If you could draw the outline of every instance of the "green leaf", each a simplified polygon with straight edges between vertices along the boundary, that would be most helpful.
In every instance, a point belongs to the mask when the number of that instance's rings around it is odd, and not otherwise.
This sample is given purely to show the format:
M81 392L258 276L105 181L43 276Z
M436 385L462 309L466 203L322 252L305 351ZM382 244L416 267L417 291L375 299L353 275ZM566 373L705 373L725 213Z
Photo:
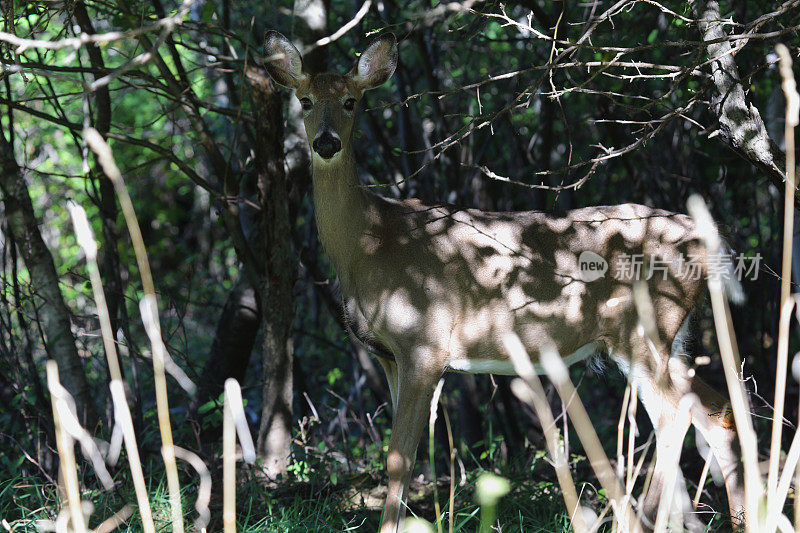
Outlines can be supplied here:
M222 404L224 397L224 393L221 393L216 399L212 399L202 405L198 410L199 414L204 414L213 409L217 408L217 406Z
M337 367L329 371L327 375L327 379L329 386L333 386L337 380L344 376L342 370Z
M657 29L653 29L648 36L647 40L650 44L654 43L658 34L658 30Z

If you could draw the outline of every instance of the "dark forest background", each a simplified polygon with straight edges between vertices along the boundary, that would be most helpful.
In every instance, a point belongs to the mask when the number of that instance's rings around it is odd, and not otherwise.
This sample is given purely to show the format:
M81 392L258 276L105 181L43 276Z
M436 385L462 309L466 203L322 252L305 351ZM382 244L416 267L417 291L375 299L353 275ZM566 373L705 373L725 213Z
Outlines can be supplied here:
M84 422L102 439L109 439L112 405L108 390L109 372L84 256L74 234L66 204L71 201L86 208L98 243L100 269L151 490L162 490L150 347L138 310L144 287L114 189L86 141L85 128L94 127L110 144L135 208L154 275L164 341L172 359L198 387L191 395L170 380L170 405L176 443L199 454L214 471L219 456L220 394L226 376L240 380L258 453L282 480L268 489L252 475L241 488L242 530L339 530L378 520L373 489L380 485L390 422L388 392L380 366L345 333L334 274L317 238L311 199L309 155L296 100L271 82L261 64L262 37L268 29L278 29L298 44L310 69L346 72L373 36L389 30L398 36L400 61L392 81L365 96L355 141L361 180L387 196L447 202L490 210L551 210L632 202L683 212L690 193L700 193L737 253L762 257L758 277L744 282L747 302L732 313L762 447L767 444L775 368L783 199L784 100L773 47L781 41L798 60L800 1L657 1L646 0L558 2L546 0L435 2L295 0L277 1L186 0L33 2L5 0L0 22L0 515L19 528L55 513L57 468L51 407L45 380L44 360L54 358ZM451 375L442 400L452 422L461 486L468 486L476 470L498 470L525 489L522 499L559 500L541 487L555 479L544 458L542 430L532 411L513 396L506 377ZM612 454L625 379L603 363L571 371L599 432ZM694 354L712 357L698 372L724 391L710 311L698 311ZM116 493L101 493L86 464L81 478L99 508L130 500L123 468ZM446 432L437 430L437 473L450 470ZM797 421L798 383L789 378L786 419ZM703 461L687 447L687 478L696 480ZM724 510L724 497L711 485L707 503ZM572 467L588 481L591 473L578 454ZM639 413L640 441L647 440L651 426ZM417 466L431 491L431 465ZM280 452L265 445L271 436L284 440ZM517 528L517 507L512 508L508 528ZM564 408L550 391L556 416ZM789 355L799 346L794 328Z

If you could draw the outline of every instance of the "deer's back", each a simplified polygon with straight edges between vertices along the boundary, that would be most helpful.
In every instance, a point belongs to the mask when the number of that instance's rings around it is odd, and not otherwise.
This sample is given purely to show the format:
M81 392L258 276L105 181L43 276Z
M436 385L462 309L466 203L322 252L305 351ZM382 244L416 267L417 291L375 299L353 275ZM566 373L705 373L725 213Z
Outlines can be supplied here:
M362 325L395 352L409 349L409 344L430 343L454 357L501 357L496 346L503 333L513 329L530 348L552 339L566 354L591 341L619 335L621 324L634 323L631 290L635 276L648 279L658 312L677 301L680 308L690 309L702 289L702 279L684 279L682 260L692 258L704 262L706 257L690 217L633 204L577 209L558 217L544 212L493 213L444 205L425 205L416 201L395 201L376 197L376 213L361 239L365 254L352 266L354 283L344 289L361 314ZM645 256L654 268L650 276Z

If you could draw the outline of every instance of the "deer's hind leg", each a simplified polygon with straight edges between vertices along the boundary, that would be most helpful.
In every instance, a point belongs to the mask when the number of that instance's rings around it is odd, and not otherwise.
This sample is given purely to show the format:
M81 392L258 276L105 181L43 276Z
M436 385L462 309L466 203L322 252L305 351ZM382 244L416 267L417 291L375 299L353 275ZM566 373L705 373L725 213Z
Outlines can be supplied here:
M699 439L704 439L709 444L709 450L717 464L726 488L731 519L735 529L743 525L744 505L743 471L738 439L729 400L710 386L698 376L691 372L687 363L686 348L685 344L689 334L689 318L687 318L672 343L668 366L669 374L669 382L674 392L672 396L681 398L689 394L695 395L691 410L691 420Z
M669 522L673 524L681 522L687 531L704 531L705 527L693 512L692 505L680 465L680 458L686 433L691 421L691 413L684 411L680 404L682 395L672 388L668 374L659 379L650 369L634 368L632 378L636 385L639 397L653 425L656 439L656 457L649 488L642 502L642 509L645 516L654 522L659 511L664 491L671 485L673 492L670 509Z
M641 504L645 525L653 526L657 517L663 492L669 484L673 490L669 520L670 524L682 523L686 531L704 531L705 527L692 512L691 500L687 491L684 477L676 456L680 457L685 435L690 423L690 416L686 413L682 414L679 409L680 396L671 387L668 372L658 373L660 366L667 363L668 357L656 357L659 351L652 345L648 347L643 340L638 346L637 356L632 360L616 354L611 356L635 386L640 400L646 411L653 425L656 441L656 454L650 484Z
M720 469L726 489L731 519L735 529L743 526L744 507L743 468L738 438L728 399L712 388L699 377L695 376L691 377L685 360L681 357L672 357L670 361L670 376L672 382L678 390L687 390L695 395L697 399L692 408L692 423L696 429L709 444L710 450Z
M636 385L639 397L652 422L656 436L656 459L650 486L642 505L645 516L652 521L656 518L662 494L669 476L674 476L674 512L681 512L685 529L691 531L705 531L704 527L693 510L680 467L670 458L671 454L680 453L686 432L690 423L698 430L710 445L710 450L718 464L724 477L731 514L735 525L743 510L743 492L741 464L738 451L738 441L730 412L726 408L727 400L711 388L699 377L691 376L684 357L676 354L664 357L665 351L642 341L637 359L631 364L630 360L614 357L623 371L630 374L630 378ZM690 403L680 404L685 397Z

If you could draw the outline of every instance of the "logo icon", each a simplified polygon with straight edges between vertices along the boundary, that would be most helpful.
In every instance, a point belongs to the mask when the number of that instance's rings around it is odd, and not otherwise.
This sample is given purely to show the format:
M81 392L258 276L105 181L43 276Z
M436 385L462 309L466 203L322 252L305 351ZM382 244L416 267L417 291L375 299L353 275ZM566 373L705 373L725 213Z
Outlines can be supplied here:
M582 280L586 282L590 282L604 277L608 269L608 263L603 257L591 251L583 251L578 258L578 264L580 271Z

